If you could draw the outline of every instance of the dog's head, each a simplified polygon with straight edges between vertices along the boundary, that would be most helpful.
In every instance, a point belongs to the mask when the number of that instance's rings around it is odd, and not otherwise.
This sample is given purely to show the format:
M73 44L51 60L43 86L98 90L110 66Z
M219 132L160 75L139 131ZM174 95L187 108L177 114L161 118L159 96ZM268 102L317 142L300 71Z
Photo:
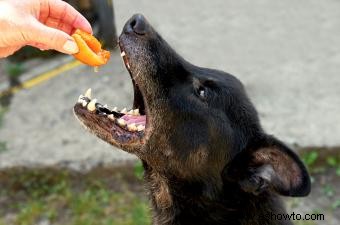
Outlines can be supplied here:
M296 196L306 195L310 189L309 177L304 166L295 154L285 145L273 137L265 134L260 125L256 111L249 100L241 83L234 76L220 71L197 67L187 62L172 49L150 25L142 15L135 15L127 22L119 39L119 44L124 62L131 76L134 89L134 101L132 110L117 111L109 109L101 104L91 100L91 96L81 96L74 108L75 113L82 123L101 139L128 152L135 154L155 171L188 180L224 179L239 183L241 188L248 192L258 193L269 188L281 194Z

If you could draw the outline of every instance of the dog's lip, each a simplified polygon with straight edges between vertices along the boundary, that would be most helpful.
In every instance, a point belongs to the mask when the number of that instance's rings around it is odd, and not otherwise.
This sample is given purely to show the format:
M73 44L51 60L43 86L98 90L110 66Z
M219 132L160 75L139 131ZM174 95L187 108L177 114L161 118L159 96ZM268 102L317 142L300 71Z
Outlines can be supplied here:
M133 80L131 68L128 55L127 54L124 48L124 45L120 39L119 38L118 44L121 53L120 54L124 64L126 68L131 76L131 77Z
M125 149L124 147L141 147L147 140L149 136L151 128L149 121L150 121L147 102L146 103L143 94L135 80L130 65L128 56L121 42L119 42L121 52L121 56L132 80L135 97L132 109L128 110L125 108L119 111L116 107L111 110L105 105L98 103L96 99L91 99L91 90L88 90L84 95L80 95L78 102L74 107L74 113L83 125L93 133L105 141L110 143L118 147ZM136 110L140 110L141 115L137 113L140 113Z
M81 95L78 100L78 101L74 107L74 113L84 127L105 141L121 148L126 149L123 147L141 146L144 142L146 120L145 115L140 115L138 109L130 110L123 109L119 111L116 107L111 110L105 105L98 103L96 99L91 99L91 88L85 94L85 96Z
M131 74L131 68L129 62L128 56L127 56L125 51L121 49L121 57L126 67L130 74Z
M104 105L97 102L97 99L92 99L92 90L88 89L84 95L79 96L77 104L81 104L82 108L86 109L88 113L94 113L100 116L105 116L109 119L114 122L122 128L126 128L127 130L132 132L137 131L144 131L146 122L146 116L140 114L140 110L137 108L133 108L129 110L126 108L120 110L116 107L109 109L108 105Z
M130 132L123 128L118 124L107 116L102 114L98 114L97 112L91 112L86 108L83 107L81 103L77 103L73 110L76 116L86 129L93 133L97 136L105 141L118 147L124 148L126 146L133 146L131 145L139 146L143 144L144 131L138 131Z
M118 40L118 45L120 49L121 55L122 60L126 68L130 75L132 81L135 94L134 99L134 103L133 107L137 108L140 105L136 105L136 101L138 97L142 102L143 106L141 112L145 114L146 116L146 133L148 133L151 128L149 129L151 122L151 114L146 100L144 94L144 90L141 89L138 83L138 78L137 80L133 71L133 67L132 69L130 65L134 63L129 56L129 52L127 50L126 52L123 35L121 35ZM136 91L137 91L140 96L136 96Z

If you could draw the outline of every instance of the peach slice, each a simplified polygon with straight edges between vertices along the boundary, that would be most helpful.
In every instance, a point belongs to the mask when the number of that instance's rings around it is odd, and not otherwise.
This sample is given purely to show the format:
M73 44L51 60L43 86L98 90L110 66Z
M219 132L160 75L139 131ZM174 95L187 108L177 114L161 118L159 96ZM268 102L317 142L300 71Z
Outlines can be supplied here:
M95 67L101 66L106 64L110 58L110 52L103 49L102 48L101 44L95 37L90 34L85 32L78 29L77 29L73 35L72 36L77 44L79 49L79 52L73 55L75 58L85 64Z

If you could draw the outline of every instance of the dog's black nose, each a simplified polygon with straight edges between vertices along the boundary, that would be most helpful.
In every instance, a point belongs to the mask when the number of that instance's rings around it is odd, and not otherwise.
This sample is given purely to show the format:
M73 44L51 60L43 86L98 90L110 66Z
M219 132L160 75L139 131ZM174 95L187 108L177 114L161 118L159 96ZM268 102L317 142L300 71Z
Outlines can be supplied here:
M148 29L148 25L146 20L144 16L140 14L137 14L133 16L126 25L125 30L128 32L133 32L139 35L144 35L146 34Z

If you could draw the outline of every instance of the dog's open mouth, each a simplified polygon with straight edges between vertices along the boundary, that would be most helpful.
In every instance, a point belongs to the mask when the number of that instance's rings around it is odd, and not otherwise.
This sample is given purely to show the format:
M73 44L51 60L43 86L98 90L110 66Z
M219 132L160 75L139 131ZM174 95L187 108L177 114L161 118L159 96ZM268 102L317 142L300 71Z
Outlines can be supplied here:
M148 130L148 120L142 93L133 79L133 75L130 69L130 65L127 56L121 45L121 54L124 63L131 76L134 90L134 102L132 107L128 109L127 108L121 109L114 108L110 109L107 105L99 103L96 99L92 98L91 89L87 90L84 95L80 95L77 103L74 107L74 113L80 121L87 128L96 135L102 139L118 147L132 147L144 144L146 131Z

